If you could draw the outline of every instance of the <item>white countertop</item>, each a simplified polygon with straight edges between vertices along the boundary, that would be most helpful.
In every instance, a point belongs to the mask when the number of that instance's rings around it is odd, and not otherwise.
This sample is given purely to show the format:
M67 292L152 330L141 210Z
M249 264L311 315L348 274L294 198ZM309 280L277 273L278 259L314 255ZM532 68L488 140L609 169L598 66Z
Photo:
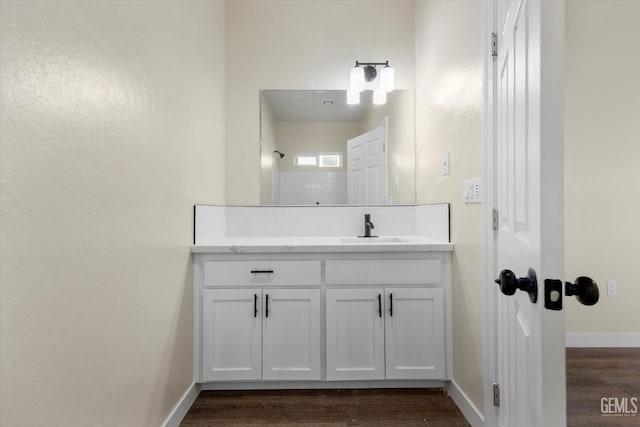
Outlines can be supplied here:
M354 239L354 236L286 236L282 237L223 237L211 244L191 246L191 253L303 253L350 252L453 252L453 243L432 240L418 236L383 236L379 239L373 238ZM355 240L354 243L344 243L341 239ZM398 239L391 242L384 239Z

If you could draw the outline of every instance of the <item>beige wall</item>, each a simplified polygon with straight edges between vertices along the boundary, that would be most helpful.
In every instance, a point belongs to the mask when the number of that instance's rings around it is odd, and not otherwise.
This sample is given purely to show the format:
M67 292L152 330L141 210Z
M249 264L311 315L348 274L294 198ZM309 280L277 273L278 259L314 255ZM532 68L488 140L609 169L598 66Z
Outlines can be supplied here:
M1 96L0 150L1 192L0 257L1 279L1 350L0 426L159 426L192 381L192 293L190 248L192 236L192 207L193 203L224 203L224 3L215 1L125 2L99 1L1 2L0 92Z
M462 199L463 180L482 176L481 148L482 64L480 35L481 31L481 1L429 1L416 2L416 79L417 199L419 203L451 202L451 235L455 248L452 261L453 309L453 376L455 381L478 409L483 412L482 382L483 378L482 303L482 217L480 204L463 204ZM441 175L440 157L446 152L451 152L451 175Z
M571 332L640 332L640 318L638 311L640 288L634 267L640 258L640 227L638 223L640 200L637 196L640 179L640 59L639 53L640 30L637 21L640 16L640 1L569 1L566 5L565 132L565 276L568 281L580 275L589 275L600 283L600 301L593 307L582 306L572 298L566 303L566 331ZM606 280L616 280L618 284L618 296L606 297Z
M227 204L257 204L260 200L260 179L259 90L264 89L347 89L349 82L349 71L356 61L376 61L389 60L396 70L396 87L402 89L414 89L415 62L414 43L414 0L334 0L312 1L288 0L235 0L227 3L227 110Z
M366 113L360 123L360 133L364 133L375 129L380 123L384 116L388 116L387 143L387 190L392 199L393 204L416 204L415 184L416 180L415 169L415 157L416 151L415 136L415 91L393 91L387 95L387 103L382 106L372 106L368 108ZM394 187L394 178L397 174L399 181L399 189Z

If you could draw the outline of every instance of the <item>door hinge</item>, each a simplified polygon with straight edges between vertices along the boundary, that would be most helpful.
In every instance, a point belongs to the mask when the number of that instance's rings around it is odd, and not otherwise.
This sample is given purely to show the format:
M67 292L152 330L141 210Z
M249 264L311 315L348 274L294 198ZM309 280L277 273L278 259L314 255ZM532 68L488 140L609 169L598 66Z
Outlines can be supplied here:
M386 142L383 142L383 147L382 145L383 150L381 151L386 152Z
M495 33L491 33L491 56L495 59L497 56L498 55L497 50L497 34Z
M493 231L497 231L498 229L498 220L499 222L498 215L498 210L494 208L493 210L492 208L492 227Z
M496 407L500 407L500 388L499 384L495 383L493 383L493 405Z

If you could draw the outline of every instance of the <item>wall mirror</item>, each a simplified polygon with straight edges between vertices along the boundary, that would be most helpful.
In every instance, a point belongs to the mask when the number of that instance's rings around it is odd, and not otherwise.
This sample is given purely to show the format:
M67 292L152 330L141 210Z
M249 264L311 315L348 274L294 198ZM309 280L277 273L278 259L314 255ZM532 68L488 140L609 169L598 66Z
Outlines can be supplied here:
M415 204L415 94L413 90L396 90L387 94L386 104L374 105L371 91L362 91L359 105L349 105L346 101L346 90L262 90L260 94L261 176L261 205L312 205Z

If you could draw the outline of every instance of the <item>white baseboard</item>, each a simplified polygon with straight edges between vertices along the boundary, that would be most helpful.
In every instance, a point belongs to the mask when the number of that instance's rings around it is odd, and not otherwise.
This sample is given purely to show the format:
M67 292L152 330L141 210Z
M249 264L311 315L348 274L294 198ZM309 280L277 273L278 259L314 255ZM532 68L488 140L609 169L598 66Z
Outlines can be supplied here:
M169 415L161 425L163 427L178 427L193 404L198 396L201 390L200 384L192 383L190 387L185 392Z
M640 347L640 333L572 333L566 332L566 347Z
M484 417L475 405L470 400L453 380L447 383L446 389L449 395L453 400L469 423L474 427L484 427Z
M313 389L348 389L385 388L446 388L445 382L438 380L368 380L366 381L269 381L247 382L236 382L232 381L205 383L201 384L202 390L270 390Z

